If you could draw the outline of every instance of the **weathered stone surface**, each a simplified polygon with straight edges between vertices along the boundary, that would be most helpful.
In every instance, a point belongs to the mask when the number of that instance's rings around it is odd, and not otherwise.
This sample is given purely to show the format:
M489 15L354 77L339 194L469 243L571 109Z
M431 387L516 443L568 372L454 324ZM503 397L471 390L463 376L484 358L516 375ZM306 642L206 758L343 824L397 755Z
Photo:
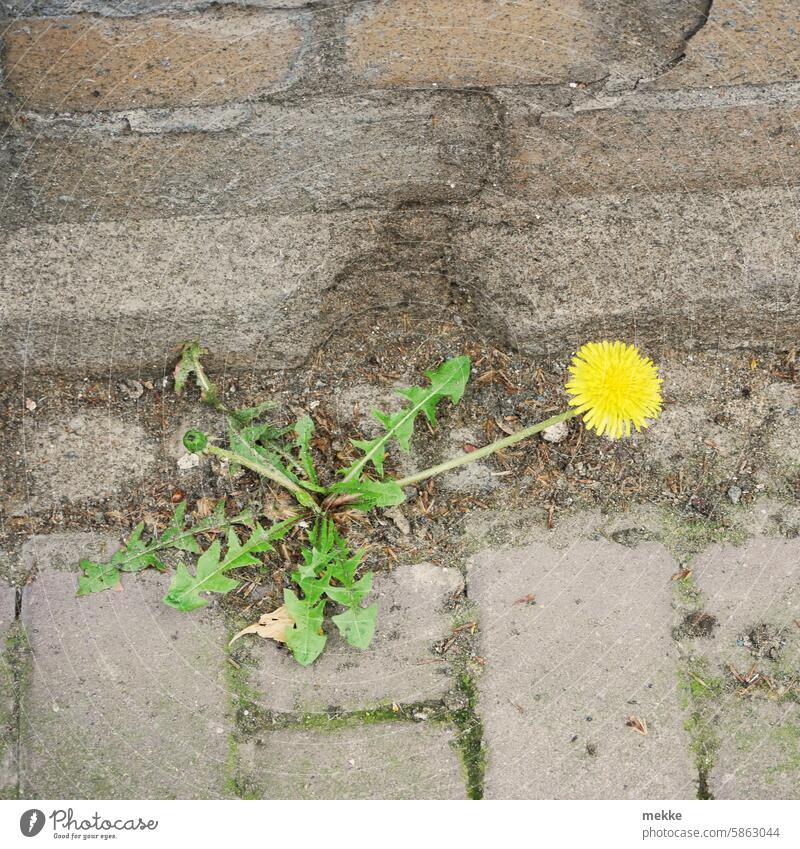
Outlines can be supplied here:
M387 0L357 5L347 20L347 57L353 74L370 84L385 86L499 86L523 84L548 84L598 80L611 73L637 78L659 70L683 50L683 34L701 18L696 2L674 0L667 4L650 0L634 4L617 1L599 3L588 0L569 0L555 5L544 0L503 0L490 4L477 0L462 0L457 4L444 0Z
M27 18L12 22L4 29L4 61L5 83L24 109L71 112L155 106L210 104L246 99L289 83L305 34L301 17L230 9L221 9L184 17L157 17L101 19L90 15L52 19Z
M17 793L17 732L14 707L15 692L14 677L8 643L8 639L15 620L16 590L0 578L0 799L15 798Z
M165 0L0 0L0 16L17 17L50 16L64 16L82 13L92 13L108 17L127 17L150 13L185 12L206 10L214 6L245 6L253 8L274 9L300 8L326 2L326 0L245 0Z
M465 799L466 793L452 731L440 725L387 723L332 730L278 730L265 733L238 745L242 772L241 783L264 799Z
M155 461L155 449L141 427L110 412L102 411L82 412L67 421L59 419L36 419L26 437L26 460L31 482L28 498L30 504L37 509L58 504L62 501L76 501L87 498L109 497L127 482L145 476Z
M790 105L764 105L667 109L636 108L634 99L621 108L605 108L529 115L526 106L511 125L510 137L512 190L530 199L613 193L709 190L720 191L752 186L784 186L797 181L800 176L797 127L800 109Z
M775 702L759 699L736 699L726 706L717 727L719 743L709 781L709 787L714 799L797 799L800 792L800 720L797 703L792 701Z
M788 676L800 675L800 629L796 624L800 619L800 540L758 537L739 547L728 545L713 545L693 560L694 580L702 594L704 610L717 619L712 632L713 639L701 642L702 655L713 662L712 674L727 677L730 664L744 675L754 665L766 674L784 673Z
M715 798L765 798L796 799L800 790L800 724L796 704L790 695L778 700L785 688L797 683L800 666L800 541L758 536L742 546L713 545L693 561L695 583L702 593L703 611L716 618L707 639L696 639L696 651L708 666L707 676L722 684L715 706L713 732L715 748L708 786ZM745 678L760 673L773 682L773 687L755 680L746 695L739 684L733 691L733 670Z
M114 542L98 538L90 548L82 535L60 534L37 544L38 576L24 592L22 618L31 649L31 670L22 711L20 780L22 796L29 798L218 798L226 796L229 722L225 666L225 630L220 621L208 612L191 617L161 603L170 577L152 572L128 576L122 593L110 591L82 598L75 597L76 574L48 566L42 553L45 545L52 556L73 562L84 556L101 556Z
M509 343L536 354L577 347L593 336L629 338L654 350L663 345L684 349L792 346L800 323L800 304L797 298L795 199L793 190L773 188L713 194L627 194L561 203L519 204L467 219L453 236L457 280L469 288L484 325L493 325Z
M0 630L4 635L15 618L15 606L16 592L15 588L6 583L4 580L0 579Z
M9 180L10 190L1 218L8 224L21 227L30 223L155 218L185 215L234 217L257 212L284 213L464 200L477 191L493 166L488 125L493 119L492 105L480 93L466 95L454 101L437 94L417 93L353 98L307 99L300 105L256 105L228 110L222 117L218 110L183 110L177 116L135 112L102 120L29 121L29 131L6 139L5 165L0 159L0 174Z
M284 712L322 712L331 707L356 710L394 703L407 704L441 698L452 686L447 660L432 653L432 644L450 634L452 620L445 607L463 590L462 576L455 570L423 563L400 566L391 573L376 575L373 592L368 600L378 602L379 608L375 636L368 650L360 651L343 642L333 626L330 630L326 650L311 667L301 668L285 649L270 641L254 641L251 649L259 663L251 676L251 684L260 697L260 704L270 710Z
M748 84L765 84L800 79L800 27L798 23L798 9L795 0L758 0L745 4L736 0L713 0L707 22L691 40L686 50L686 57L673 69L648 85L659 88L684 88L696 86L728 86Z
M307 315L302 311L342 266L347 246L353 244L353 237L329 219L291 219L232 221L186 220L141 222L133 226L126 224L67 225L20 231L7 237L2 249L3 287L8 294L3 310L2 355L7 363L80 368L128 367L132 363L161 362L179 340L201 335L205 344L222 356L231 354L260 360L269 366L288 364L307 353L315 339L297 331ZM59 304L53 304L52 291L60 291Z
M112 535L92 532L71 532L67 534L37 534L30 537L22 546L20 558L26 570L25 577L26 581L33 579L39 570L56 570L71 574L74 586L77 586L75 575L80 559L84 557L90 557L100 561L107 561L120 546L120 541Z
M650 543L631 548L606 542L575 542L562 551L540 544L508 551L488 551L476 557L468 570L468 594L478 605L480 620L480 652L487 662L479 682L479 711L483 718L488 752L486 796L493 798L694 798L697 778L688 748L679 707L677 647L671 636L672 618L670 578L676 564L662 546ZM647 722L647 737L625 725L632 714ZM535 605L519 602L532 593L536 598Z
M0 286L9 296L0 303L0 367L55 369L133 370L146 365L164 369L179 340L200 336L220 364L274 369L296 366L323 341L329 328L343 326L368 305L383 308L407 291L424 302L428 312L441 276L408 274L408 269L425 269L431 245L445 238L441 220L424 213L396 213L386 217L376 213L227 220L186 219L117 224L109 223L32 228L10 234L0 246ZM351 267L354 258L371 268L345 282L342 272ZM382 276L376 273L376 265L388 271Z

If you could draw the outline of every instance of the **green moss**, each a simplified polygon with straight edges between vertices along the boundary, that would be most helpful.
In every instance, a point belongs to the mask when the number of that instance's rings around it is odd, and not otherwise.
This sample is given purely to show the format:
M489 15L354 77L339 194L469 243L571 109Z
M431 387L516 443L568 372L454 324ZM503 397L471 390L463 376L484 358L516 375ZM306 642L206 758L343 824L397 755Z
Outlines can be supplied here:
M701 552L710 545L716 543L727 543L737 546L742 545L750 536L741 524L732 524L724 520L717 520L700 517L690 517L671 511L663 513L661 540L680 562L689 562L693 556Z
M468 672L463 672L458 678L457 689L464 698L464 707L450 711L448 717L458 730L458 744L466 777L468 798L477 800L483 798L486 761L486 754L483 742L483 723L476 711L478 696L477 684Z
M689 658L679 670L679 679L682 709L689 712L689 718L684 722L684 727L689 737L689 746L694 758L698 774L698 799L712 799L709 787L709 779L714 763L715 755L720 743L713 717L713 713L719 698L725 693L725 683L723 679L711 675L706 661L699 658Z
M774 780L778 775L788 773L800 773L800 725L788 722L772 727L769 731L769 738L775 745L779 754L779 760L767 770L768 780Z
M0 715L0 761L16 760L20 731L20 715L22 700L30 679L31 669L31 654L26 632L20 621L15 621L8 629L0 658L0 680L3 690L11 694L11 712L5 716ZM7 799L19 798L19 784L17 779L12 785L0 786L0 798Z
M244 776L239 752L240 736L269 723L271 715L257 704L258 695L249 682L249 669L253 664L242 645L228 649L228 660L226 668L229 702L235 725L228 735L228 755L225 767L225 776L224 785L227 793L241 799L264 799L263 790L248 776ZM229 626L229 639L239 630Z

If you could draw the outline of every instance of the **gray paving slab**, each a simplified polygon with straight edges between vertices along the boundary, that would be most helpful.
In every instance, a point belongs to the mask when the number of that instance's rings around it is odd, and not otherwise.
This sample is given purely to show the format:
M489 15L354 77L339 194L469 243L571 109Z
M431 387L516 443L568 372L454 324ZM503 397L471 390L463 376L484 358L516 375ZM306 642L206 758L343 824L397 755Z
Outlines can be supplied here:
M251 675L251 684L258 693L262 707L281 712L321 712L333 707L349 710L364 709L393 702L409 704L443 697L452 686L448 660L432 653L432 645L452 632L452 616L446 606L463 589L463 579L459 571L424 563L400 566L392 572L376 575L373 592L367 601L378 601L379 607L375 637L371 646L364 652L349 646L331 628L325 652L309 667L300 667L284 647L252 637L252 650L258 665Z
M267 732L260 737L240 745L239 751L247 788L254 795L268 799L465 799L466 789L452 730L438 724L390 723L341 729L281 730Z
M64 533L37 542L38 577L23 593L22 620L30 646L30 670L21 710L20 794L28 798L224 798L230 722L225 672L225 628L212 614L186 615L161 603L170 578L151 571L125 577L123 592L108 591L83 598L76 598L76 574L48 563L76 562L80 556L96 556L113 546L113 541L97 539L90 545L85 536Z
M129 419L125 420L107 409L82 413L66 421L59 418L37 420L26 435L26 467L31 479L29 498L31 506L41 509L65 501L73 502L88 498L110 497L130 480L141 479L149 470L155 461L155 448L141 427Z
M468 595L478 605L480 621L480 651L486 666L479 680L479 713L483 716L488 757L485 791L489 798L694 798L697 776L684 732L679 700L677 645L670 636L673 623L671 579L677 563L661 545L649 543L633 548L603 541L574 543L559 551L541 543L505 551L487 551L475 557L468 572ZM625 724L632 715L647 722L646 736ZM535 604L525 600L535 594Z
M704 610L717 619L709 639L702 642L702 652L713 664L713 674L724 675L729 672L729 664L744 673L755 663L767 673L800 674L800 574L800 540L758 537L741 546L712 545L693 561L693 578L702 595Z

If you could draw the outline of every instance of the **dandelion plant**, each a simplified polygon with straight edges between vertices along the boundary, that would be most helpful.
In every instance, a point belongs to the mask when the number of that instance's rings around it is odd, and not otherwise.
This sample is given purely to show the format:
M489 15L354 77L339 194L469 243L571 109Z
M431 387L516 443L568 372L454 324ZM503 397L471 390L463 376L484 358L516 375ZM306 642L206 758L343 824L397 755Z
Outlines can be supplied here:
M266 527L257 509L228 517L222 500L211 515L193 523L187 522L185 501L176 506L172 520L160 535L144 540L144 524L138 524L124 546L105 563L82 560L77 594L85 595L119 587L121 573L152 567L165 572L164 553L172 550L177 561L164 602L179 611L190 612L239 587L237 569L260 562L259 555L274 550L274 544L291 532L306 536L301 557L290 575L294 586L284 589L284 605L236 635L257 634L284 643L301 665L309 665L322 653L328 639L327 615L344 640L357 649L368 649L375 631L378 604L369 600L374 575L360 570L364 551L352 552L336 526L336 513L344 507L366 512L403 503L410 486L488 456L569 418L582 416L585 426L599 435L616 440L646 426L662 412L661 381L656 366L635 347L619 341L588 342L573 356L565 389L570 399L565 411L491 443L400 479L385 474L385 458L393 445L407 453L420 415L433 427L442 403L459 404L466 390L472 364L467 356L454 357L425 373L425 383L397 391L404 405L397 413L372 412L384 430L371 440L351 440L359 455L326 485L315 467L311 447L315 426L309 415L281 427L263 419L273 405L268 402L241 410L227 407L201 364L205 351L197 341L184 345L174 373L175 392L182 393L193 375L202 399L226 418L227 430L223 445L202 430L189 430L182 441L190 453L224 459L228 469L246 468L289 493L296 503L294 516Z

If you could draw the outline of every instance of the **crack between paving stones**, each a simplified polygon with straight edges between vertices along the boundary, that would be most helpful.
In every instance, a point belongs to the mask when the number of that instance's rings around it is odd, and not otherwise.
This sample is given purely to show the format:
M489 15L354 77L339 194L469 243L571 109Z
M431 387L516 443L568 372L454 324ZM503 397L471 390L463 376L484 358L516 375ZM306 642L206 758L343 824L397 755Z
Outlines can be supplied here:
M11 746L13 753L13 764L14 778L12 786L14 794L13 798L21 799L21 756L22 744L21 733L22 701L25 677L22 667L22 605L23 589L15 588L15 601L14 618L11 631L7 636L4 648L5 661L10 667L13 698L11 721Z
M686 52L691 41L707 24L709 20L714 0L703 0L703 6L699 12L697 21L688 29L682 34L682 49L659 70L651 77L637 79L633 86L633 90L637 89L641 82L646 80L650 81L658 78L668 73L683 62L686 58Z

